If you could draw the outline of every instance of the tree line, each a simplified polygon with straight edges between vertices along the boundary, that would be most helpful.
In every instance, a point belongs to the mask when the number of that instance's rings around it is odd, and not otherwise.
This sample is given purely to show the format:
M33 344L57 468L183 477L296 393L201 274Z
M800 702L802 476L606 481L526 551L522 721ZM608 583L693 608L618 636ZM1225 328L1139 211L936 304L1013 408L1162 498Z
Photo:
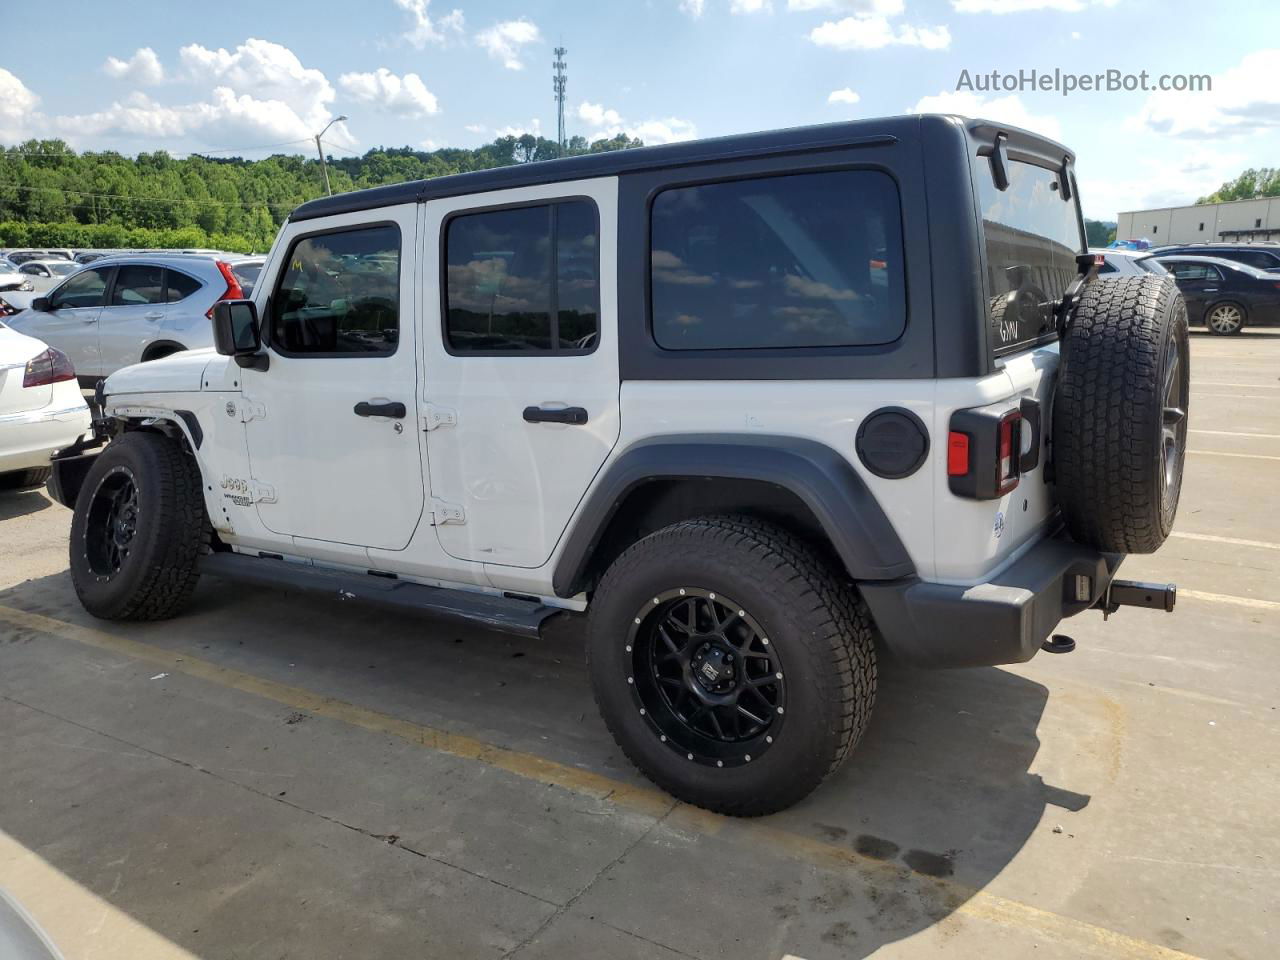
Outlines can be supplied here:
M0 247L206 247L245 252L268 250L282 221L295 206L324 193L319 160L279 153L260 160L196 154L178 159L161 150L131 157L112 151L75 153L63 140L32 140L0 150ZM334 193L558 157L558 144L539 136L501 137L476 149L452 148L424 151L407 148L373 148L361 156L326 158ZM640 140L623 135L591 142L580 136L570 139L566 155L593 153L643 146Z

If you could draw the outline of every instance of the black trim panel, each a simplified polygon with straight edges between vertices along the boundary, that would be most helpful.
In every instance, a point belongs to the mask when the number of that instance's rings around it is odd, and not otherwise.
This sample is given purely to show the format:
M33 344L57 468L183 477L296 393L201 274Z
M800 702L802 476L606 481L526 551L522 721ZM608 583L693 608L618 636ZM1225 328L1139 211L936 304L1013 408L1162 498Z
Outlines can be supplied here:
M570 597L580 592L592 555L614 515L630 493L650 480L681 477L759 480L777 485L797 495L815 515L854 580L892 579L912 576L916 569L894 528L857 471L836 450L816 441L795 437L691 434L656 437L632 446L613 461L590 494L568 536L553 574L553 588L557 596Z
M1046 537L989 582L968 586L925 582L913 576L894 583L859 583L859 589L887 646L895 656L914 665L939 668L988 666L1024 662L1032 658L1061 620L1098 604L1123 557L1119 554L1105 554L1060 537ZM1084 601L1075 600L1075 576L1090 577L1090 597Z
M198 451L202 445L203 439L203 434L202 429L197 418L193 412L188 410L175 410L173 413L183 420L187 427L195 447Z

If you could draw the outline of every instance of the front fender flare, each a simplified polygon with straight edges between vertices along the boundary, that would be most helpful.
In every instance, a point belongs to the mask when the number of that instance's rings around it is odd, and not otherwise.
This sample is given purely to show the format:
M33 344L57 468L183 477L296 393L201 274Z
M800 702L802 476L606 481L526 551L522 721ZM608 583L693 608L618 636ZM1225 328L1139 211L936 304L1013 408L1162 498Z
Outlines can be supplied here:
M555 566L552 584L557 597L571 597L582 591L590 560L613 516L630 493L650 480L671 478L741 479L768 482L792 492L811 510L854 580L890 580L913 575L916 569L898 535L866 483L845 457L823 443L803 438L768 435L689 434L654 437L636 444L621 453L606 469L580 509Z

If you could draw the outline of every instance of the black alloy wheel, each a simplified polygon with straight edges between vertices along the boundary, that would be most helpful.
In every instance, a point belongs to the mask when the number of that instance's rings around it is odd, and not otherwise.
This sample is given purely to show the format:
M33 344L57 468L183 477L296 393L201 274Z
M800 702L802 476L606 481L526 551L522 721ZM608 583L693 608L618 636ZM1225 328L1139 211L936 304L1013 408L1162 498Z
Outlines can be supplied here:
M786 692L783 665L762 626L734 599L692 586L674 589L651 599L633 618L626 647L630 674L627 678L640 711L659 740L690 761L722 767L749 763L769 749L785 718Z

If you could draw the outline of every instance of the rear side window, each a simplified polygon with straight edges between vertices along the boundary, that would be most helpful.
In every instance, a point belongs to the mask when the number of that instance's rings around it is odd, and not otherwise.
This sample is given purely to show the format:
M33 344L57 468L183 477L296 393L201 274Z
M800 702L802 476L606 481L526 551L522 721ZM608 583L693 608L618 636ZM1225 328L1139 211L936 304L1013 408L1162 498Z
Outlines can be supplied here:
M396 350L399 328L400 232L393 224L317 235L296 240L286 259L287 266L272 301L271 346L282 353L313 356L391 355Z
M1212 265L1190 262L1172 262L1165 265L1177 280L1189 280L1220 279L1221 277L1216 267Z
M202 287L201 282L182 272L170 269L167 273L167 301L172 303L180 301L193 294Z
M997 190L985 170L979 170L979 199L983 220L988 278L990 338L996 354L1008 353L1034 343L1056 332L1054 307L1079 272L1075 257L1085 250L1076 200L1063 201L1056 171L1019 161L1008 163L1009 188L1004 191Z
M1280 260L1270 253L1263 251L1229 251L1219 254L1224 258L1234 260L1260 269L1269 270L1280 268Z
M651 294L653 335L658 345L668 350L782 348L872 345L895 341L905 330L906 307L900 201L895 181L879 171L853 170L768 177L669 189L654 198L651 217Z
M165 298L164 269L158 266L134 264L122 266L118 268L110 304L114 306L127 306L157 304L163 303Z
M595 205L588 201L576 200L548 204L457 215L448 221L445 240L446 274L445 335L448 348L455 353L511 354L584 352L595 348L599 329L599 244Z

